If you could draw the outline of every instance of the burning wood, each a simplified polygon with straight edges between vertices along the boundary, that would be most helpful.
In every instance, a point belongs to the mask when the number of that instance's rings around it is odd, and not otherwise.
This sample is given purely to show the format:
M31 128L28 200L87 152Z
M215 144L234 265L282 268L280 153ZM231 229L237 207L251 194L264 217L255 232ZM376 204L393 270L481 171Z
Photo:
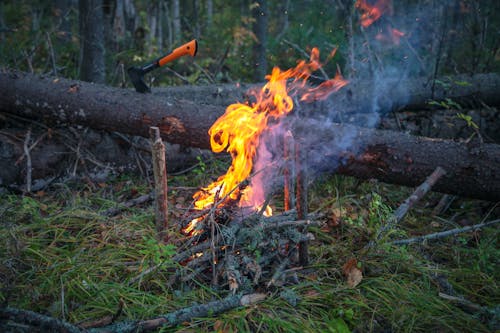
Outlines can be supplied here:
M230 222L218 223L218 218L227 214L219 211L213 211L210 216L204 217L214 223L213 229L207 224L197 235L190 238L190 242L184 245L188 248L174 256L174 261L183 264L182 268L178 270L169 283L173 284L179 281L186 282L196 278L201 280L214 282L223 281L222 285L233 292L252 289L262 286L276 285L280 272L287 268L300 266L297 251L298 245L302 242L314 240L314 235L301 231L305 226L320 226L320 221L310 219L298 220L295 209L279 215L268 217L255 213L240 221L235 219ZM315 218L311 214L308 218Z
M214 182L196 193L194 207L202 213L191 219L181 231L191 237L188 243L195 246L176 258L185 264L185 269L178 272L175 278L183 280L197 276L211 276L212 283L216 284L222 277L233 294L237 289L259 284L261 280L267 280L267 286L275 285L285 269L297 263L304 265L308 264L307 242L314 238L306 230L305 226L319 223L307 219L307 197L305 177L305 153L293 138L292 127L294 122L283 120L294 111L294 106L301 102L311 102L324 99L347 84L340 73L316 87L308 87L307 81L311 74L321 67L318 48L313 48L309 61L299 61L296 67L283 71L276 67L266 78L268 82L261 88L250 91L256 102L244 104L238 103L230 105L224 114L212 126L209 131L211 147L214 152L228 151L232 157L232 163L225 175L221 176ZM269 203L271 196L267 193L269 180L285 174L285 210L289 210L293 201L291 197L291 174L290 169L293 165L296 171L296 200L298 221L289 218L291 210L280 216L273 216ZM270 151L268 147L275 138L281 142L277 152ZM334 57L335 50L328 57ZM272 158L281 155L282 159ZM181 277L189 271L188 276Z

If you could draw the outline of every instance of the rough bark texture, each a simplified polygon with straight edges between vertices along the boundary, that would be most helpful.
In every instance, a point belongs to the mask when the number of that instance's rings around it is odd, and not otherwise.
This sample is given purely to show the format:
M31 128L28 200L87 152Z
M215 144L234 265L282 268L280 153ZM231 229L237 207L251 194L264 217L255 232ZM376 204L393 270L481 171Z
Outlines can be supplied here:
M222 107L203 105L187 100L177 100L172 98L146 94L141 94L131 90L111 88L106 86L58 78L38 76L22 73L0 73L0 110L14 113L31 118L40 119L59 124L64 123L77 124L108 131L115 131L132 135L149 136L149 126L159 126L163 140L193 147L210 148L209 143L208 129L224 111Z
M411 186L419 185L438 166L444 167L448 174L433 188L438 191L483 199L500 200L500 150L497 144L467 145L451 141L416 137L405 134L334 124L329 121L312 121L302 122L301 136L309 135L308 142L314 142L309 149L318 153L309 166L367 179L375 178L385 182ZM213 106L156 94L144 95L128 90L120 90L100 85L68 80L37 76L22 73L2 72L0 76L0 110L29 117L36 117L61 123L72 123L110 131L115 131L147 137L149 126L158 126L165 141L196 147L209 148L209 140L207 130L224 111L223 106ZM310 105L314 113L320 106Z
M429 101L441 101L448 98L454 101L469 104L479 101L491 106L500 106L500 95L497 90L500 85L500 75L493 73L489 74L459 75L439 79L432 92L432 85L433 81L425 78L406 80L387 79L383 81L384 86L380 88L380 80L370 80L354 81L334 95L325 102L316 102L316 108L325 112L338 110L345 114L357 112L372 112L375 107L377 111L384 113L402 108L409 109L429 109ZM263 87L263 83L255 84L230 84L199 86L159 88L153 88L153 95L173 97L180 99L188 99L200 103L226 106L237 101L245 101L250 98L247 94L247 90Z
M252 15L254 20L253 27L253 31L255 35L257 40L254 46L253 52L255 72L255 77L253 78L257 81L264 79L264 78L267 73L267 65L266 50L268 26L268 16L269 14L268 9L267 0L259 0L254 3L255 6L252 11Z
M309 138L309 157L311 170L319 170L323 172L335 172L363 179L377 179L384 182L414 187L425 181L426 177L430 175L436 167L441 166L447 173L433 187L434 191L453 194L461 196L496 201L500 200L500 146L495 144L467 144L446 140L414 136L404 133L363 128L349 125L330 124L327 128L320 121L315 124L311 122L297 129L298 135L307 131ZM311 134L311 126L315 128Z

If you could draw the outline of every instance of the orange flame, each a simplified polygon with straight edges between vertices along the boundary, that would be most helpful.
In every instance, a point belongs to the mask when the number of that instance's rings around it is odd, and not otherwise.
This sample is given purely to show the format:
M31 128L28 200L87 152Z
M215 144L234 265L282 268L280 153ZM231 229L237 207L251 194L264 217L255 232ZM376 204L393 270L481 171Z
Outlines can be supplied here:
M318 49L313 47L309 61L301 60L296 67L283 71L274 66L271 74L266 76L267 83L259 90L249 92L255 97L256 101L250 104L237 103L228 106L224 114L209 129L211 148L216 153L224 151L229 152L232 158L232 163L225 175L221 176L210 185L194 194L195 204L195 209L202 210L212 206L221 199L221 206L228 201L238 201L239 207L251 207L255 210L259 210L265 201L263 189L249 186L240 190L241 185L250 175L253 169L262 133L267 130L273 130L281 118L290 113L294 107L293 97L297 96L300 101L310 102L327 98L331 94L347 84L339 72L333 79L325 81L315 88L306 87L307 81L311 74L322 66L320 62ZM183 230L186 234L195 231L195 226L202 218L196 218ZM332 52L329 59L336 53ZM272 213L268 210L268 214Z
M369 26L379 19L384 13L389 12L390 16L392 13L392 0L377 0L374 4L370 4L365 0L357 0L355 4L356 8L358 8L361 12L361 25L365 28Z

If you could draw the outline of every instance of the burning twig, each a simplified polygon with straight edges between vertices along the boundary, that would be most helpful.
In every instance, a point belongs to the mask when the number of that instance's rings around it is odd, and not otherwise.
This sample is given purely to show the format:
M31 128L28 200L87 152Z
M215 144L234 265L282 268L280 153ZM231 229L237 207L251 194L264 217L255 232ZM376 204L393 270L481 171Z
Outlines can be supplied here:
M156 227L159 239L162 241L167 241L168 214L167 191L166 159L165 156L165 147L162 141L158 127L151 127L150 132L152 155L152 159L155 184L155 205Z

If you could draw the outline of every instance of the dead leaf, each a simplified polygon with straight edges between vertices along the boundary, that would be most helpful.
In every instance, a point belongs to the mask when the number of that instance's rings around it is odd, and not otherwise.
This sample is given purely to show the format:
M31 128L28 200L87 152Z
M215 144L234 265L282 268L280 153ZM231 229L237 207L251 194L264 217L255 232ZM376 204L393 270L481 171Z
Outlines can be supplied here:
M354 258L353 258L349 260L343 265L343 272L347 279L347 283L349 287L353 288L357 286L362 280L363 276L361 271L358 267L358 263L356 259Z
M79 85L77 84L72 84L68 90L69 91L67 92L74 93L78 92L79 88Z
M228 282L230 291L234 294L233 295L235 294L239 286L236 276L232 273L228 273Z

